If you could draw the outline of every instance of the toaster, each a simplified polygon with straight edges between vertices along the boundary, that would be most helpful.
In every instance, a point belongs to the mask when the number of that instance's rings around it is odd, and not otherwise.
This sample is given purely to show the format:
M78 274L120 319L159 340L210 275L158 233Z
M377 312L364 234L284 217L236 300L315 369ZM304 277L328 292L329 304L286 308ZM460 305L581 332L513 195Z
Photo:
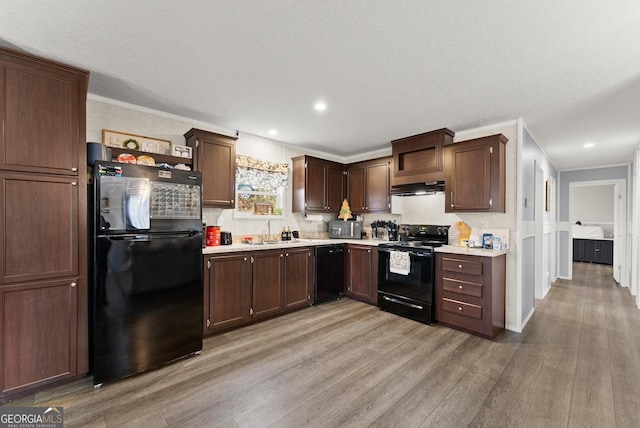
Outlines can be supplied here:
M220 244L223 245L231 245L232 243L232 236L231 232L226 232L222 231L220 235Z

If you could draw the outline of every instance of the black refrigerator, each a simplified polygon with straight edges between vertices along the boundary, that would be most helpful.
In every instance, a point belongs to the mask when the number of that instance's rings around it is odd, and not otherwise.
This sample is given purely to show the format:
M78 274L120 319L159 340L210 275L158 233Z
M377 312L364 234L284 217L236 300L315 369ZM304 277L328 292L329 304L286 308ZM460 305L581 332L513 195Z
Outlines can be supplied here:
M203 298L201 253L202 243L201 174L196 172L102 161L96 161L93 170L92 199L92 286L90 292L91 324L91 368L96 386L153 368L200 351L202 347Z

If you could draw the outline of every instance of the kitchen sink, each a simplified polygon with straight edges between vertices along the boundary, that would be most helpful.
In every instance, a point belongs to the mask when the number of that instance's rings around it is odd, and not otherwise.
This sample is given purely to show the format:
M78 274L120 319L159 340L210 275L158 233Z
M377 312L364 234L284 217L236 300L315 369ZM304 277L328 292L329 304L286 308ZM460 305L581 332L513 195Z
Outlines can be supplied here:
M282 245L286 245L291 243L302 242L317 242L321 240L315 239L306 239L296 238L290 241L269 240L258 242L245 242L246 244L251 245L257 246L274 245L278 244Z
M284 243L280 241L270 240L269 241L253 242L244 242L245 244L254 245L259 245L257 246L266 245L272 245L282 243Z

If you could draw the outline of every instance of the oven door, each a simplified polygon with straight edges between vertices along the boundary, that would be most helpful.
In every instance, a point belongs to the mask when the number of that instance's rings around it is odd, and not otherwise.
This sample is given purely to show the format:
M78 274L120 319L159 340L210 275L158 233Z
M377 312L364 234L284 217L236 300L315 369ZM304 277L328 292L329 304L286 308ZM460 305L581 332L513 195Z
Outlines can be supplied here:
M432 303L434 299L434 272L435 266L433 253L424 251L409 249L379 248L379 266L378 291L386 295L404 298L419 302ZM390 263L391 253L395 251L408 252L410 257L410 268L407 270L409 274L395 273L390 268Z
M435 301L434 272L434 253L417 250L407 249L379 248L378 304L382 310L427 324L435 323L435 310L433 306ZM409 266L404 265L400 268L394 263L393 270L390 262L393 251L409 252Z

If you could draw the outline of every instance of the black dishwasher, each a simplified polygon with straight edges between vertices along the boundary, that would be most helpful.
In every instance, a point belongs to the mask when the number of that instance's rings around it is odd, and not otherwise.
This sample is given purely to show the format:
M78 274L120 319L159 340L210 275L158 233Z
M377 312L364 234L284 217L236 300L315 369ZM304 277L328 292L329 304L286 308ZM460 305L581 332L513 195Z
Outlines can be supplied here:
M315 270L314 293L314 305L332 300L338 299L343 294L344 288L344 249L343 244L332 244L328 245L315 246Z

